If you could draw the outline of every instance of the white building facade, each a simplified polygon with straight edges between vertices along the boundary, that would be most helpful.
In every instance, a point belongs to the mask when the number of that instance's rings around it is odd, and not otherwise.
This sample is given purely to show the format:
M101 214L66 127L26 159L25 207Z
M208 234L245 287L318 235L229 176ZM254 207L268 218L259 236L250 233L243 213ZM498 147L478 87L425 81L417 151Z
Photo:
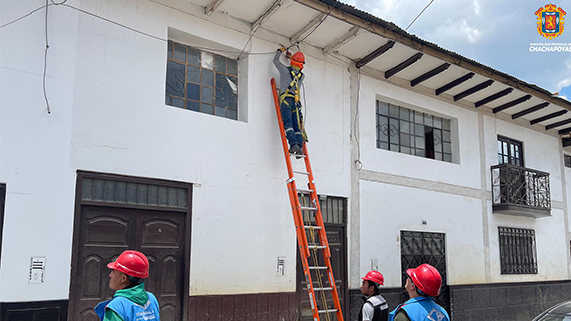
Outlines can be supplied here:
M139 249L151 258L151 275L146 287L160 298L162 320L297 320L306 317L306 294L302 290L295 233L285 182L287 177L269 80L279 76L271 61L280 44L298 44L306 57L304 115L310 140L308 147L325 218L345 319L354 319L360 307L359 290L362 275L374 268L385 276L384 292L392 308L402 301L403 270L427 261L440 269L446 281L439 301L459 320L522 320L570 296L569 206L567 199L571 176L566 160L566 114L571 105L544 90L425 42L363 12L333 0L266 1L174 0L73 0L58 2L0 0L0 211L1 215L0 320L97 320L90 307L110 296L106 264L126 249Z

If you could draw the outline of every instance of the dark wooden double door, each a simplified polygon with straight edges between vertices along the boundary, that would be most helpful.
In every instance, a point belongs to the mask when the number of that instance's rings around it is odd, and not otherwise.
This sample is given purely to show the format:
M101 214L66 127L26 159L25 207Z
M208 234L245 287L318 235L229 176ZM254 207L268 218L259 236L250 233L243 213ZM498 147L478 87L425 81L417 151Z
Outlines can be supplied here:
M74 273L71 280L70 311L71 321L99 321L93 309L98 303L112 297L113 293L108 286L110 270L105 266L125 250L132 249L141 251L148 257L150 265L150 276L145 281L145 288L156 296L159 302L162 321L181 321L182 317L184 266L185 214L183 213L87 206L82 206L81 212L78 253L74 257Z

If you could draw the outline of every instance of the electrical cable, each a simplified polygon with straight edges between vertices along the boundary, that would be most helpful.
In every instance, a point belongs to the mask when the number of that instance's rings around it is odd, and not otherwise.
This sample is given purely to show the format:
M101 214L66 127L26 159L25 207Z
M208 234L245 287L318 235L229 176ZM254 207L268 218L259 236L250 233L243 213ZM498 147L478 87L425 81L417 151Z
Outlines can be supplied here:
M262 25L260 22L256 28L256 29L251 32L251 34L239 55L238 56L237 60L239 60L242 54L245 50L247 46L250 42L252 38L257 31L261 26ZM265 11L262 15L261 17L263 17L271 11L273 7L273 5ZM278 4L278 7L281 7L282 4ZM248 56L247 54L246 56Z
M49 5L48 0L46 0L46 4L45 9L46 12L45 17L45 44L44 59L43 78L42 76L43 92L45 101L48 114L51 114L51 111L47 94L46 87L46 83L47 63L47 59L49 46L48 35L48 13Z
M353 127L353 132L357 146L357 159L355 160L355 164L357 171L361 170L362 168L362 163L360 160L360 145L359 136L357 132L357 125L359 118L359 100L360 92L361 74L361 70L359 67L358 71L357 88L356 105L356 109L354 122Z
M47 4L33 10L27 14L10 22L0 25L0 29L6 27L23 19L29 16L38 11L39 11L48 6L52 6L54 4Z
M291 43L289 47L287 47L288 51L292 46L297 45L299 50L299 48L298 44L302 42L306 39L317 30L319 26L323 23L330 14L335 7L336 6L332 6L328 12L322 20L314 27L312 31L301 39L295 42L296 43Z
M431 2L421 11L409 25L405 30L406 32L412 25L423 13L435 0L431 0Z

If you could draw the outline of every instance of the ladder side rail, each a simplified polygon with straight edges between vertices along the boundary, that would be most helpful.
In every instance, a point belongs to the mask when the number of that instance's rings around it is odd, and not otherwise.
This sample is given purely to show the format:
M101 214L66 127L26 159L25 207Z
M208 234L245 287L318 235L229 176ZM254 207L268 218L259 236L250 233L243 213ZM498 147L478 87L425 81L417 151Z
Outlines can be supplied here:
M328 269L328 276L330 287L332 287L332 293L334 304L336 310L337 321L343 321L343 317L341 309L339 297L336 284L333 273L332 265L330 260L331 254L328 242L321 210L312 169L310 162L306 143L303 146L303 151L306 156L304 160L305 161L306 169L309 174L309 179L308 188L312 190L311 199L314 204L317 208L315 218L317 225L321 227L321 228L318 232L322 246L326 247L322 249L324 257L324 262Z

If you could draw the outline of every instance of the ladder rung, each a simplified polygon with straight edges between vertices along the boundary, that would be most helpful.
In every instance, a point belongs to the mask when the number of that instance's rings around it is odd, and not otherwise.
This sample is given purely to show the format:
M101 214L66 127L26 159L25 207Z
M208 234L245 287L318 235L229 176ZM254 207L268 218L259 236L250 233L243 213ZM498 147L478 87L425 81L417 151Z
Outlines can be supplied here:
M312 290L317 291L326 291L334 289L331 287L324 287L322 288L315 288Z
M309 245L308 248L311 249L322 249L326 248L326 246L314 245Z
M311 210L315 211L318 209L314 207L310 207L300 206L301 210Z
M289 156L293 156L291 157L296 156L298 158L304 158L307 156L305 155L301 155L289 153Z
M312 270L325 270L329 268L325 266L324 266L310 266L309 269Z
M309 229L308 230L313 228L314 229L318 229L316 230L321 229L323 228L320 226L304 226L305 229Z
M299 189L296 190L301 193L306 193L308 194L313 192L313 190Z
M293 173L298 174L309 175L309 172L295 171L293 171Z
M335 309L331 309L333 310L318 310L318 313L325 313L332 312L336 312L339 310Z

